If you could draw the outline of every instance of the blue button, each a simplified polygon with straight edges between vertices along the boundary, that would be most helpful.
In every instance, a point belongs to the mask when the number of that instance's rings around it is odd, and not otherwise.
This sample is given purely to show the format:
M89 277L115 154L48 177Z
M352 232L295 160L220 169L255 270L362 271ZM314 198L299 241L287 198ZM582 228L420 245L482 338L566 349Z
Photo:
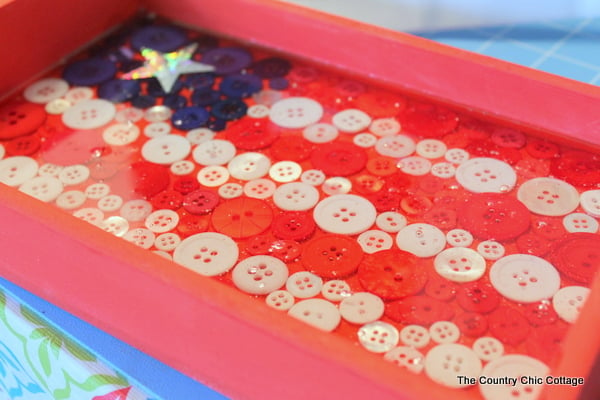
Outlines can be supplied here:
M171 119L173 126L178 129L187 131L193 129L203 126L208 121L209 117L209 113L205 109L200 107L192 106L193 107L188 107L175 111Z
M154 97L145 95L141 95L131 100L131 105L137 108L144 109L154 106L156 104L156 100Z
M112 80L102 83L98 89L98 97L117 103L125 102L137 97L141 89L139 81L133 80L120 80Z
M255 62L252 67L253 72L260 77L268 79L272 78L283 77L288 74L291 68L290 62L284 59L276 57L271 57Z
M185 84L196 92L203 92L211 90L215 81L215 76L211 73L200 73L196 74L190 74L185 76Z
M211 116L211 117L206 125L207 127L213 131L218 132L224 130L226 126L227 122L227 121Z
M183 108L187 106L187 99L183 96L175 94L173 94L165 96L163 103L166 106L174 110Z
M240 98L248 97L262 89L262 81L260 77L250 74L236 74L234 75L229 75L223 79L219 87L220 91L225 95L229 97Z
M230 47L228 48L216 48L205 53L201 60L202 63L208 64L214 66L217 74L225 75L229 74L236 73L250 65L252 61L252 56L245 49Z
M74 86L92 86L100 84L113 78L117 70L116 65L112 62L108 60L99 58L91 58L88 59L77 61L67 66L63 72L63 78L70 84Z
M148 26L138 30L132 34L131 41L131 46L139 51L142 48L149 48L164 53L173 52L186 44L187 40L185 32L178 28L170 26Z
M191 101L193 105L200 106L202 107L211 105L219 101L221 97L220 93L216 91L202 91L198 92L196 90L191 97Z
M278 90L285 90L287 89L289 85L289 81L285 78L281 77L276 77L278 78L273 78L269 80L269 86L271 89Z
M234 120L240 118L246 114L247 110L247 106L242 100L238 99L230 98L232 99L223 100L213 105L211 110L211 114L217 118L225 120Z

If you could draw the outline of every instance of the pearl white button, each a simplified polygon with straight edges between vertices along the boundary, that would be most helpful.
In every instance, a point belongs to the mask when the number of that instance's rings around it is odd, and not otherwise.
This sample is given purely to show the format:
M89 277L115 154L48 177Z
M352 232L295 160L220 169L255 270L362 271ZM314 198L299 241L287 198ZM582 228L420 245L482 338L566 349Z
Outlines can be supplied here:
M442 141L435 139L426 139L419 141L416 145L416 154L422 157L430 159L434 159L439 158L444 156L447 150L446 145Z
M173 254L173 261L202 275L209 276L214 276L222 274L230 270L236 264L239 254L239 250L237 245L232 239L225 235L213 232L205 232L193 235L185 239L178 245Z
M105 183L94 183L88 186L87 186L84 193L90 199L97 200L108 195L110 192L110 186Z
M326 176L325 175L322 171L313 169L309 169L311 170L307 170L302 173L300 178L302 182L307 183L314 186L318 186L322 184L325 180Z
M225 167L218 165L204 167L200 170L197 175L197 179L201 185L208 187L215 187L220 186L226 183L230 176L229 171Z
M194 163L188 160L181 160L175 162L170 166L170 170L174 175L181 176L189 174L193 172L195 168L195 167Z
M433 164L430 171L432 175L444 179L448 179L454 177L456 172L456 168L451 163L445 162L441 162L439 163Z
M294 296L289 292L285 290L277 290L270 293L265 297L265 301L267 305L277 310L283 311L287 311L294 305L295 301Z
M181 238L176 233L168 232L167 233L163 233L159 235L155 238L154 245L158 250L166 251L170 251L174 250L178 247L181 242Z
M94 96L94 92L91 88L87 87L73 87L66 92L64 96L65 100L69 101L72 105L82 101L92 99Z
M580 196L580 202L581 206L586 213L592 216L596 217L600 217L600 190L589 190L584 192Z
M77 190L71 190L60 193L56 199L55 203L59 208L67 210L71 210L76 209L82 206L85 202L87 198L85 194L81 191ZM99 207L97 208L102 211L106 211Z
M114 235L115 236L120 237L124 235L129 229L129 225L127 220L122 217L118 216L112 216L100 222L99 227L105 231Z
M303 128L319 121L323 114L323 107L313 99L301 97L289 97L275 102L271 107L269 116L271 121L275 124L281 127L294 129Z
M150 138L154 138L167 135L171 133L171 125L166 122L154 122L147 125L144 129L144 135Z
M469 247L473 242L473 237L468 231L461 229L451 229L446 235L446 239L449 245L456 247Z
M411 155L415 150L416 144L409 136L403 135L392 135L380 138L375 145L376 152L381 155L396 158L402 158Z
M117 146L121 146L130 144L136 141L140 134L139 128L134 124L114 124L104 129L103 134L103 139L107 144Z
M379 214L376 218L376 226L383 231L391 233L395 233L399 231L407 225L407 220L405 216L397 212L393 211L389 211Z
M360 133L352 137L352 139L353 143L358 146L364 148L369 148L374 146L377 142L377 137L372 134L368 133Z
M216 139L214 140L209 140L201 143L194 148L192 155L194 160L199 164L208 166L213 165L223 165L229 162L236 154L236 148L231 142L224 140Z
M42 177L37 176L25 182L19 187L19 191L44 202L50 202L56 199L60 195L63 190L63 186L60 180L56 178L48 176Z
M319 202L316 206L313 213L313 217L317 225L326 232L353 235L363 232L372 226L375 221L376 215L376 209L369 201L359 196L346 194L340 194L338 195L333 195Z
M113 212L119 210L123 204L123 200L121 196L114 194L110 194L99 199L98 198L97 207L104 212Z
M408 225L400 230L396 237L396 244L401 249L423 258L431 257L439 253L446 246L446 239L444 233L438 228L429 224L417 223Z
M453 323L449 321L437 321L430 326L429 331L431 339L435 342L440 344L449 343L453 343L459 340L460 335L460 331L458 327Z
M139 247L147 250L151 248L155 240L155 234L151 231L147 229L143 228L136 228L130 230L123 235L123 239L129 242L134 244Z
M148 201L140 199L136 199L134 200L130 200L123 204L120 210L120 215L126 219L130 222L136 222L145 220L148 215L152 212L152 205Z
M104 214L100 209L88 207L77 210L73 212L73 216L91 224L96 226L100 224L104 218Z
M502 161L491 158L473 158L460 164L456 171L456 179L465 189L471 192L478 193L490 192L497 193L503 193L508 192L513 189L516 183L517 176L513 168L508 164Z
M380 321L376 321L362 326L358 331L358 337L359 341L364 348L375 353L384 353L390 351L398 344L399 338L399 334L396 328L392 325L388 323Z
M276 189L276 184L272 181L268 179L257 179L246 182L243 187L243 193L247 196L252 198L263 199L270 198L275 193Z
M324 123L317 123L304 128L303 133L303 137L308 141L314 143L325 143L330 142L337 138L339 134L338 129L334 126L330 124Z
M165 121L171 118L173 112L169 107L162 105L157 105L149 108L145 111L144 116L145 120L151 123Z
M430 350L427 354L425 360L425 373L434 381L440 384L453 388L457 388L469 386L467 382L459 382L458 376L478 377L481 373L482 365L480 360L472 349L461 344L452 343L448 344L440 344Z
M243 194L243 188L240 184L231 182L233 183L227 183L219 187L218 191L218 195L225 199L231 199L239 197Z
M323 285L322 279L318 276L307 271L300 271L289 276L286 283L286 287L287 291L297 298L310 298L315 296L320 293Z
M349 193L352 187L352 184L350 180L344 177L333 177L326 179L321 187L322 190L325 194L330 195L344 194Z
M277 182L283 182L281 183L291 182L297 180L300 176L302 172L302 168L298 163L291 161L281 161L272 165L269 170L269 174L270 178Z
M186 134L186 139L193 145L198 145L205 142L213 139L216 134L217 133L208 128L198 128L190 130Z
M504 400L512 398L517 398L521 400L533 400L538 399L543 385L523 384L518 377L544 377L550 372L549 368L545 364L538 360L528 356L517 354L510 354L502 356L491 361L482 369L481 375L490 378L504 378L509 377L516 378L516 383L514 386L510 385L498 385L491 384L479 385L479 389L485 400Z
M326 299L333 302L339 302L348 297L351 296L352 292L350 286L346 281L340 280L331 280L324 283L321 292L322 296Z
M229 161L227 167L230 174L234 178L247 181L264 177L268 173L271 166L271 162L268 157L267 157L261 153L253 152L248 152L237 155Z
M82 130L98 128L103 126L112 121L116 113L116 108L111 102L101 99L91 99L87 100L83 100L76 103L62 114L62 122L68 127L74 129L82 129Z
M484 241L478 244L477 249L478 253L482 255L486 260L496 260L504 256L505 252L505 248L501 243L494 241Z
M317 189L308 184L300 182L292 182L279 186L275 191L273 195L273 200L276 206L282 210L295 211L301 211L308 210L315 206L319 200L319 193Z
M501 341L493 337L489 337L481 337L475 340L473 344L473 350L481 360L486 361L491 361L500 357L504 354L504 347Z
M117 123L124 124L134 124L142 119L144 115L144 111L138 108L132 107L126 107L128 108L123 108L117 111L114 118Z
M334 330L339 324L342 319L336 306L326 300L320 299L306 299L295 304L289 309L288 314L293 317L307 324L323 331L330 332Z
M332 121L333 125L341 131L350 134L354 134L359 132L367 128L371 123L371 119L369 115L362 111L357 109L347 109L337 113L332 117Z
M255 295L265 295L281 288L286 282L289 274L288 269L284 262L274 257L266 255L257 255L244 259L235 266L232 272L232 278L236 287L244 292Z
M398 134L401 130L401 124L394 118L379 118L374 120L373 120L369 128L370 132L379 137L386 136L394 135Z
M184 137L177 135L164 135L149 140L142 146L141 153L143 158L148 161L153 163L167 165L182 160L187 157L191 150L191 144Z
M426 175L431 169L431 162L423 157L413 156L404 158L398 161L397 166L403 173L414 176L419 176Z
M445 154L444 157L448 162L450 162L454 164L461 164L469 159L470 155L469 154L466 150L458 148L451 148L453 149L448 149Z
M60 173L58 177L63 184L67 186L76 185L80 184L84 182L88 179L90 175L90 171L88 167L83 165L72 165L63 168Z
M362 233L358 236L357 241L365 253L370 254L376 253L376 252L389 249L391 248L394 242L393 238L387 233L383 231L379 230L369 230Z
M579 204L579 195L576 189L571 185L564 181L552 178L534 178L523 183L520 187L517 193L517 197L531 212L542 215L551 216L563 216L575 210Z
M430 342L430 338L429 331L425 328L421 326L417 325L406 325L400 332L400 339L405 345L410 346L416 348L421 348L426 346Z
M153 212L145 218L145 224L146 227L153 232L158 233L163 233L171 230L175 228L179 221L179 214L172 210L165 209L161 209Z
M569 286L559 289L553 297L552 302L554 308L560 318L569 323L574 323L577 319L591 289L581 286Z
M64 80L59 78L45 78L30 85L26 88L23 94L26 100L35 103L44 104L61 97L68 91L69 87L68 83Z
M367 292L358 292L342 300L339 306L341 316L348 322L356 324L363 324L372 322L377 320L384 314L384 302L377 296Z
M566 215L563 219L563 225L568 232L582 232L597 233L599 226L598 221L594 218L590 216L583 213L573 213Z
M9 186L18 186L35 177L38 170L38 165L36 161L29 157L23 156L13 156L0 160L0 182Z
M413 347L405 346L399 346L389 351L384 355L384 359L389 362L391 362L400 367L404 368L413 373L418 374L422 372L424 365L425 356Z

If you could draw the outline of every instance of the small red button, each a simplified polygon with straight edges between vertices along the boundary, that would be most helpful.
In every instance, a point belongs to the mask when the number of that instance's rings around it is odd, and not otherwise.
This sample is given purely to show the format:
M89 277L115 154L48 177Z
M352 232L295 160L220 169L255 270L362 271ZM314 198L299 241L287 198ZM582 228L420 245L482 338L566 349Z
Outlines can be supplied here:
M378 212L395 211L400 208L400 203L402 196L399 192L391 190L382 190L378 192L369 196L367 196L368 200L372 203Z
M543 140L539 139L531 138L525 147L525 149L533 158L538 159L551 159L559 156L560 152L559 148L556 144Z
M397 161L393 159L386 157L380 156L378 157L372 157L367 161L366 168L368 172L374 175L379 176L389 176L394 174L398 172Z
M532 232L524 234L518 237L516 241L517 247L520 253L529 254L541 257L545 256L550 250L552 246L552 242L537 234Z
M245 197L239 197L234 199L226 201L215 208L212 214L211 221L213 226L217 232L222 233L233 238L245 238L259 234L263 232L270 226L273 219L273 213L271 208L267 203L262 200Z
M192 192L187 194L183 198L183 206L185 210L192 214L198 215L210 213L219 203L220 198L218 194L209 190L198 189L198 190Z
M475 141L466 146L465 149L472 157L491 157L505 162L511 165L514 165L521 160L522 156L519 150L513 148L501 147L487 140L482 140L480 141Z
M363 251L359 244L351 238L346 236L332 235L326 235L314 239L305 244L302 256L302 263L305 269L324 278L343 278L348 276L356 271L363 257Z
M600 180L600 156L584 151L570 151L562 154L560 158L553 159L551 163L551 174L558 179L564 180L576 186L585 187L595 187Z
M437 276L437 274L430 277L425 287L425 292L428 296L441 301L448 301L453 300L455 296L458 289L457 285L450 281L446 279Z
M277 240L272 242L268 253L286 263L295 261L300 258L302 250L301 245L295 241L291 240Z
M500 301L500 296L494 288L488 283L477 281L461 285L457 293L457 302L464 310L473 312L484 313L488 313L494 310L498 305Z
M173 189L181 194L186 195L200 188L200 185L198 181L195 177L180 177L175 180L173 184Z
M454 321L460 330L462 334L471 337L480 337L486 332L488 328L488 324L487 320L485 316L481 314L473 312L465 312L460 314L456 317Z
M176 229L181 236L185 238L194 234L204 232L208 229L209 225L209 216L199 216L190 214L186 212L182 212L180 209L179 213L180 217L179 222Z
M454 312L446 303L422 296L413 296L394 301L386 304L385 311L385 315L397 322L405 324L415 324L424 326L428 326L437 321L450 321L454 315Z
M512 308L503 306L499 308L488 316L489 329L491 334L504 343L511 345L517 345L522 342L528 337L530 330L529 324L526 318L518 311Z
M314 232L317 227L311 214L306 212L284 212L275 216L272 226L272 231L274 236L280 239L284 239L300 241L308 239Z
M238 149L247 150L256 150L265 148L272 144L280 136L280 130L274 124L258 119L249 118L236 121L227 126L226 135L226 139L232 142Z
M567 234L567 232L562 222L561 218L546 217L534 216L532 219L532 232L548 240L553 241L561 238Z
M30 103L10 103L0 107L0 140L10 139L31 133L43 124L46 119L46 113L43 107Z
M297 136L281 136L270 148L272 157L276 160L288 160L298 162L303 161L309 158L314 148L312 144L301 137Z
M457 217L457 213L453 209L442 206L436 206L431 209L423 215L423 220L428 223L433 225L443 230L450 230L456 228Z
M379 177L367 174L362 174L357 176L352 179L352 188L357 192L364 195L375 193L382 189L385 183L383 179Z
M414 103L409 105L400 117L402 125L404 131L426 137L440 137L453 131L456 127L459 121L458 117L454 112L431 104L423 103Z
M12 139L4 143L4 147L7 154L14 156L20 155L24 156L31 155L37 151L38 151L41 145L40 136L34 133L34 134L20 136Z
M553 307L550 301L531 303L525 305L523 309L523 313L531 325L535 326L539 326L553 324L558 320L558 316Z
M363 149L351 143L345 142L329 142L321 145L314 150L311 156L311 161L315 169L319 169L329 176L349 176L361 171L365 166L367 162L367 155Z

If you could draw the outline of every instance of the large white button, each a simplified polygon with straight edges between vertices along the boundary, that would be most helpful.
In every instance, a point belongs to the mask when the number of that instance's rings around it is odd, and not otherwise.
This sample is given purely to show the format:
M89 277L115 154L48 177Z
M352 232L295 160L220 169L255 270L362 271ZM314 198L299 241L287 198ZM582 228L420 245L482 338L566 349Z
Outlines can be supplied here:
M369 115L362 111L357 109L347 109L337 113L332 117L332 121L333 125L341 131L345 133L353 134L361 131L367 128L371 123L371 119Z
M277 101L272 105L269 116L272 122L281 127L294 129L306 127L319 121L323 115L323 107L313 99L301 97L290 97L285 99Z
M503 193L508 192L513 189L516 183L517 176L513 168L508 164L502 161L491 158L474 158L460 164L456 171L455 177L460 184L467 190L471 192L478 193L490 192L497 193Z
M272 292L266 296L265 301L267 305L277 310L283 311L287 311L294 305L295 301L294 296L289 292L285 290L277 290Z
M459 340L460 335L460 331L457 325L449 321L437 321L430 326L429 330L430 336L433 341L437 343L453 343Z
M330 142L337 138L339 134L338 129L334 126L330 124L324 123L319 123L306 127L303 131L303 137L308 141L314 143L323 143Z
M44 202L51 202L57 198L63 190L63 186L60 180L56 178L47 176L43 177L38 176L22 184L19 189L22 192L28 195Z
M305 323L323 331L330 332L334 330L339 324L342 319L336 306L326 300L320 299L309 299L307 300L302 300L289 309L288 314L293 317Z
M220 186L226 183L230 176L229 171L225 167L218 165L214 165L212 166L208 166L203 168L198 172L197 177L198 182L204 186L209 187L215 187Z
M444 233L438 228L432 225L423 223L417 223L408 225L400 230L396 237L396 244L401 249L422 258L431 257L439 253L446 246L446 239Z
M231 142L224 140L217 139L215 140L209 140L202 143L195 147L192 154L194 160L199 164L208 166L213 165L223 165L229 162L236 154L236 148Z
M501 341L493 337L479 337L473 344L473 349L480 359L484 361L491 361L498 358L502 356L504 352L504 347Z
M419 156L430 159L434 159L439 158L444 156L447 150L446 145L442 141L435 139L425 139L418 142L416 146L416 152Z
M420 348L425 347L429 343L430 339L429 331L425 328L421 326L417 325L406 325L400 332L400 339L405 345L410 346L416 348Z
M308 210L315 206L319 200L319 193L317 189L308 184L300 182L294 182L279 186L275 191L273 195L273 200L276 206L283 210L296 211L301 211Z
M38 170L38 165L36 161L29 157L23 156L14 156L0 160L0 182L10 186L18 186L35 177Z
M423 370L425 357L422 353L413 347L405 346L399 346L389 351L384 355L384 359L395 364L400 367L405 368L411 372L417 374Z
M320 293L323 285L322 279L318 276L307 271L301 271L293 274L287 279L286 286L287 291L297 298L308 298L313 297Z
M425 372L433 381L452 388L457 388L469 386L468 382L460 381L458 376L477 377L481 374L482 365L480 360L472 349L464 345L453 343L448 344L441 344L431 349L427 354L425 360Z
M510 354L495 359L489 362L481 371L481 375L490 380L488 384L479 385L480 392L486 400L504 400L508 399L533 400L538 399L543 386L531 384L523 384L519 378L522 377L545 377L550 370L545 364L538 360L528 356L517 354ZM515 385L507 384L493 384L495 378L505 379L508 377L515 379Z
M246 182L243 187L243 193L247 196L253 198L261 199L265 199L271 197L275 193L276 189L276 184L272 181L268 179L257 179Z
M573 213L566 215L563 219L563 225L568 232L582 232L597 233L599 226L598 221L594 218L586 214L582 213Z
M394 135L398 134L401 130L401 124L394 118L380 118L373 120L368 130L378 137Z
M116 108L111 102L101 99L91 99L78 102L68 109L62 114L62 121L67 127L75 129L94 129L105 125L112 121L116 113Z
M115 124L106 128L103 132L103 138L106 143L110 145L119 146L130 144L136 141L140 134L139 128L134 124Z
M249 181L250 180L261 178L268 173L271 165L270 159L261 153L253 152L247 152L239 155L230 160L227 166L229 172L231 176L237 179Z
M494 241L484 241L478 244L477 249L478 253L482 255L486 260L496 260L504 256L505 252L505 248L501 243Z
M497 291L509 299L518 302L529 303L551 298L558 290L560 286L560 277L558 272L548 261L536 256L525 254L513 254L499 259L493 265L490 270L490 281Z
M64 80L59 78L45 78L30 85L26 88L23 94L26 100L35 103L44 104L61 97L68 91L69 87L68 83Z
M183 160L191 152L191 144L184 137L177 135L164 135L149 140L142 146L141 153L145 160L158 164L171 164L177 161Z
M581 206L586 213L595 217L600 217L600 190L590 190L583 192L580 196L580 202Z
M407 225L407 220L405 216L397 212L393 211L389 211L379 214L376 218L376 226L380 229L386 232L394 233L399 231Z
M385 306L382 300L376 295L366 292L359 292L353 294L349 297L343 299L339 306L341 316L348 322L356 324L363 324L372 322L378 320L383 315Z
M90 171L88 167L83 165L72 165L64 168L60 172L58 177L64 185L77 185L84 182L88 179L90 175Z
M123 239L140 247L147 250L151 248L155 240L155 234L151 231L147 229L143 228L136 228L129 231L123 235Z
M72 210L80 207L84 204L87 199L86 195L82 191L76 190L72 190L70 191L62 192L56 199L55 203L59 208L67 210ZM99 206L97 207L102 211L108 211L103 209Z
M396 328L392 325L388 323L380 321L376 321L362 326L358 331L358 338L360 343L368 350L375 353L384 353L390 351L398 344L399 338L399 334Z
M358 236L357 241L365 253L372 254L379 251L386 250L391 248L394 242L393 238L387 233L383 231L379 230L369 230L362 233Z
M552 300L553 307L561 319L569 323L574 323L578 318L581 308L585 302L590 291L590 289L582 286L567 286L557 291Z
M291 182L297 180L300 176L302 172L302 168L298 163L291 161L281 161L272 165L269 170L269 175L274 181L279 182Z
M380 138L375 145L376 152L381 155L396 158L400 158L410 156L415 150L416 144L409 136L403 135L392 135Z
M571 185L559 179L545 178L536 178L529 180L521 185L517 193L517 197L531 212L542 215L551 216L563 216L575 210L579 203L579 195L576 189Z
M153 212L145 218L145 224L146 227L153 232L158 233L163 233L171 230L175 228L179 221L179 214L172 210L165 209L161 209Z
M333 195L319 202L315 208L313 213L313 217L317 225L326 232L353 235L363 232L372 226L376 218L376 208L367 200L359 196L346 194L341 194L337 195Z
M437 273L449 280L457 282L469 282L474 281L482 277L485 272L486 266L485 259L478 253L470 248L458 247L446 249L439 253L434 260L434 265Z
M412 156L401 159L397 164L397 167L404 173L410 175L417 176L421 176L427 174L431 169L431 162L424 158L416 156Z
M173 261L202 275L209 276L214 276L222 274L230 270L236 264L239 254L239 250L237 245L232 239L225 235L213 232L205 232L190 236L184 240L178 245L173 254Z
M286 282L289 274L288 269L284 262L274 257L266 255L252 256L243 260L236 265L232 272L232 278L236 287L247 293L257 295L264 295L281 288Z
M333 302L339 302L348 297L352 295L352 290L347 282L343 280L331 280L324 283L321 292L322 296L326 299Z

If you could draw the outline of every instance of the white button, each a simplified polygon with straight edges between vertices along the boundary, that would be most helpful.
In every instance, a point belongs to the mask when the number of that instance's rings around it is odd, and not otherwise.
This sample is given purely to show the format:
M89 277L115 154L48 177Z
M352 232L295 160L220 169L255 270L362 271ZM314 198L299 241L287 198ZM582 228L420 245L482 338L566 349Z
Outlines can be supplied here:
M164 233L159 235L155 238L154 245L158 250L167 251L171 251L178 247L181 242L181 238L175 233L170 232Z
M158 164L170 164L183 159L191 152L191 144L184 137L177 135L167 135L165 136L160 136L149 140L142 146L141 153L143 158L148 161Z
M104 218L104 213L96 208L83 208L74 212L73 215L74 216L93 225L97 225L101 223Z
M534 178L522 184L517 193L517 197L531 212L542 215L551 216L563 216L575 210L579 203L579 195L576 189L571 185L561 180L550 178Z
M545 364L538 360L528 356L517 354L510 354L502 356L491 361L482 369L481 374L489 379L510 377L515 379L515 385L505 384L491 384L479 385L479 389L485 400L504 400L508 399L531 400L538 399L544 385L524 384L520 381L519 377L543 377L547 376L550 370Z
M431 257L439 253L446 246L446 239L444 233L438 228L432 225L423 223L417 223L408 225L400 230L396 237L396 244L400 249L411 253L421 258Z
M58 177L59 173L60 173L64 167L49 163L44 163L46 164L41 165L36 173L40 176L47 176Z
M60 180L56 178L47 176L43 177L38 176L31 179L22 184L19 188L19 191L44 202L51 202L57 198L63 190L63 186Z
M197 128L191 130L186 133L186 139L193 145L198 145L207 141L212 140L217 133L208 128Z
M147 229L143 228L136 228L127 232L123 237L123 239L140 247L146 250L151 248L154 242L155 238L155 234L151 231Z
M269 170L269 175L274 181L279 182L291 182L297 180L300 176L302 172L302 168L298 163L291 161L281 161L272 165Z
M145 111L144 115L144 119L149 122L153 123L154 122L158 122L165 121L171 118L173 112L169 107L162 105L157 105L149 108Z
M152 205L148 201L140 199L131 200L123 204L120 210L120 215L126 219L130 222L136 222L140 221L145 220L148 215L152 212Z
M460 331L457 325L451 322L447 321L437 321L430 326L429 331L431 339L435 342L440 344L451 343L457 342L460 336Z
M559 289L553 297L552 302L554 308L560 318L569 323L574 323L577 319L591 289L581 286L569 286Z
M375 149L378 154L395 158L400 158L410 156L415 150L415 142L409 137L405 135L393 135L391 136L386 136L379 139L375 145Z
M473 350L481 360L486 361L491 361L500 357L504 354L504 347L501 341L493 337L481 337L475 340L473 344Z
M179 221L179 214L172 210L165 209L161 209L153 212L145 218L145 226L150 230L156 233L163 233L171 230L175 228Z
M482 367L481 361L474 352L469 347L459 344L452 343L438 345L427 352L425 360L425 372L433 381L446 386L454 388L459 388L469 386L467 382L459 382L458 376L479 377Z
M209 276L214 276L222 274L230 270L236 264L239 254L239 250L237 244L228 236L213 232L205 232L190 236L182 241L173 252L173 261L202 275Z
M227 167L231 176L238 179L247 181L264 177L268 172L271 165L270 159L261 153L253 152L246 152L235 157L229 161Z
M358 146L364 148L369 148L374 146L377 142L377 137L369 133L360 133L354 136L353 137L353 143Z
M323 115L323 107L313 99L301 97L290 97L285 99L277 101L272 105L269 116L272 122L281 127L294 129L306 127L319 121Z
M397 366L405 368L411 372L416 374L421 373L424 367L424 355L419 351L412 347L404 346L399 346L389 351L384 355L384 359L397 365Z
M401 130L401 126L399 122L394 118L380 118L372 121L369 130L375 135L380 137L385 136L394 135L398 134Z
M1 142L0 145L0 160L2 160L4 158L5 154L5 149Z
M45 105L45 109L48 114L54 115L58 115L63 113L73 105L68 101L62 98L59 98L57 99L52 100Z
M243 192L246 196L259 199L265 199L271 197L275 193L276 189L276 184L272 181L268 179L255 179L257 180L252 180L245 183L243 188Z
M434 159L439 158L444 156L447 150L446 145L442 141L434 139L425 139L418 142L415 150L417 154L422 157L430 159Z
M64 124L70 128L77 129L91 129L98 128L107 124L113 119L116 113L116 108L111 102L101 99L88 99L76 103L62 114L62 120Z
M456 171L456 179L465 189L471 192L478 193L490 192L497 193L503 193L508 192L513 189L516 183L517 176L513 168L508 164L502 161L491 158L474 158L460 164Z
M425 158L414 156L404 158L397 162L397 166L401 171L409 175L417 176L421 176L427 174L431 169L431 162Z
M456 173L456 169L451 163L443 162L432 165L431 170L431 175L444 179L448 179L454 177Z
M326 300L320 299L309 299L307 300L303 300L295 304L288 312L289 315L305 323L323 331L330 332L334 330L339 324L342 319L336 306Z
M119 210L123 204L123 200L121 196L114 194L110 194L103 197L98 200L97 207L101 210L105 212L111 212Z
M359 196L346 194L340 194L338 195L333 195L319 202L316 206L313 212L313 218L318 226L325 231L330 233L347 234L352 235L361 233L370 228L373 224L377 214L374 206L367 200Z
M380 321L376 321L362 326L358 331L358 337L359 341L364 348L375 353L384 353L390 351L398 344L399 338L398 330L392 325L388 323Z
M492 266L489 273L491 283L494 287L499 292L507 298L514 301L526 303L531 303L551 298L558 290L560 286L560 277L558 272L548 261L536 256L525 254L513 254L499 259Z
M306 271L301 271L293 274L287 279L286 288L295 298L310 298L315 296L320 293L323 285L323 280L318 276Z
M454 229L449 231L446 235L446 239L449 245L455 247L468 247L472 244L474 239L472 235L468 231L461 229Z
M264 295L279 289L285 284L288 277L288 269L284 262L274 257L266 255L259 255L246 258L237 264L232 271L232 276L233 282L237 288L247 293L257 295Z
M501 243L494 241L484 241L478 244L477 249L478 253L482 255L486 260L496 260L504 256L505 252L505 248Z
M420 348L424 347L429 343L430 339L429 331L424 327L417 325L408 325L400 331L400 339L405 345L410 346L416 348Z
M110 145L118 146L127 145L132 143L136 141L140 134L139 128L134 124L115 124L106 128L103 132L103 138L106 143Z
M447 161L452 163L455 164L461 164L468 160L470 156L468 152L466 150L458 148L453 148L447 150L444 156Z
M211 187L215 187L220 186L226 183L230 177L229 172L225 167L217 165L204 167L200 170L197 175L197 179L202 186Z
M352 294L351 288L347 282L342 280L331 280L324 283L321 292L322 296L326 299L333 302L339 302L348 297Z
M394 242L392 237L387 233L383 231L379 230L369 230L364 232L358 236L357 241L365 253L371 254L375 253L379 251L386 250L391 248Z
M114 235L115 236L120 237L124 235L129 229L129 225L127 220L122 217L118 216L112 216L100 222L99 227L105 231Z
M319 200L319 193L317 189L308 184L300 182L292 182L279 186L275 191L273 195L273 200L276 206L282 210L295 211L303 211L308 210L315 206Z
M586 214L582 213L573 213L566 215L563 219L563 225L568 232L584 232L595 233L598 231L599 225L596 219Z
M23 156L14 156L0 160L0 182L10 186L18 186L35 177L38 170L38 165L36 161L29 157Z
M166 122L155 122L147 125L144 129L144 135L150 138L154 138L167 135L171 133L171 125Z
M349 193L352 187L352 184L350 180L344 177L332 177L325 180L321 188L324 193L328 195L344 194Z
M193 172L195 168L195 167L194 163L188 160L181 160L175 162L170 166L170 170L174 175L181 176L189 174Z
M218 192L219 196L225 199L231 199L239 197L243 194L243 188L240 184L231 182L233 183L227 183L219 187Z
M72 165L63 168L60 173L58 177L64 185L77 185L84 182L89 178L90 174L89 168L83 165Z
M343 299L339 306L341 316L348 322L356 324L366 324L378 320L383 315L385 306L382 300L376 295L366 292L359 292L353 294L349 297Z
M586 213L595 217L600 217L600 190L590 190L583 192L580 196L580 202L581 206Z
M77 190L72 190L70 191L62 192L56 199L55 203L59 208L67 210L72 210L81 207L85 202L87 198L85 194L81 191ZM101 211L105 211L99 207L98 207Z
M231 142L224 140L217 139L215 140L209 140L202 143L195 147L192 154L194 159L198 164L210 166L211 165L222 165L227 163L235 156L236 150L235 146Z
M276 290L266 296L265 301L267 305L277 310L283 311L287 311L294 305L295 301L294 296L289 292L285 290Z
M485 259L478 253L472 249L461 247L455 247L444 250L438 254L434 260L434 265L437 273L447 279L456 282L470 282L479 279L485 272L486 266Z
M363 111L356 109L346 109L335 114L332 118L332 122L341 132L352 134L357 133L368 128L371 123L371 117Z
M318 186L322 184L325 180L326 176L325 175L322 171L313 169L309 169L311 170L307 170L302 173L300 178L302 182L310 184L314 186Z
M28 86L23 93L26 100L35 103L44 104L61 97L68 91L69 87L68 83L64 80L59 78L45 78L34 83Z
M90 199L98 200L99 199L106 196L110 193L110 186L104 183L95 183L86 187L85 191L85 195Z
M303 133L303 137L308 141L314 143L323 143L330 142L337 138L339 134L338 129L334 126L330 124L324 123L318 123L304 128Z
M116 122L123 124L133 124L141 120L144 115L144 111L138 108L132 107L127 107L117 111L114 118Z
M258 119L267 117L269 115L270 111L269 107L263 104L255 104L247 108L247 115L252 118L256 118Z
M87 87L73 87L67 91L67 92L63 97L72 104L75 104L82 101L92 99L94 96L94 92L91 88Z
M376 221L376 226L380 229L386 232L394 233L399 231L407 225L407 220L405 216L397 212L393 211L388 211L382 213L377 216Z

